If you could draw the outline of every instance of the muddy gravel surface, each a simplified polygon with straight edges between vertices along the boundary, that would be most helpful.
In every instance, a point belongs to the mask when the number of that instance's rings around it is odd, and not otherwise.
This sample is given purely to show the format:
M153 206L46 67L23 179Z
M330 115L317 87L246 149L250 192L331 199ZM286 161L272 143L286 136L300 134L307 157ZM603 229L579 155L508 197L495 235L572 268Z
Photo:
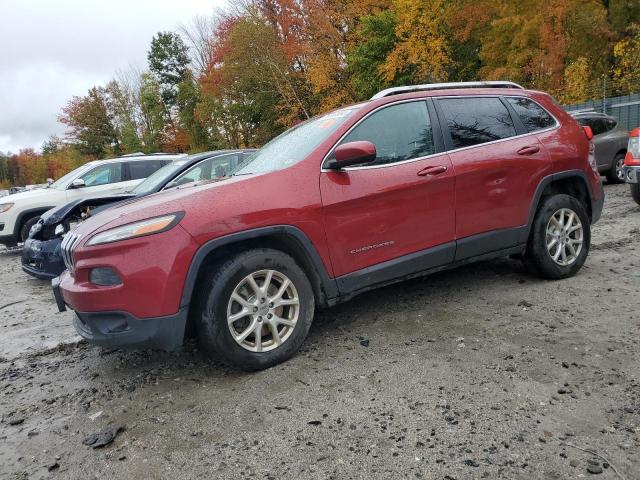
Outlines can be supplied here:
M606 186L607 198L602 220L593 228L592 250L585 266L575 278L557 282L542 281L527 274L519 261L508 259L482 263L373 291L332 309L319 312L303 349L286 364L249 375L209 361L193 342L174 353L104 350L77 340L67 314L57 314L48 285L23 275L16 254L0 254L0 478L18 479L45 478L295 479L400 478L448 479L503 478L507 479L640 478L640 208L632 202L626 186ZM108 445L93 449L96 440Z

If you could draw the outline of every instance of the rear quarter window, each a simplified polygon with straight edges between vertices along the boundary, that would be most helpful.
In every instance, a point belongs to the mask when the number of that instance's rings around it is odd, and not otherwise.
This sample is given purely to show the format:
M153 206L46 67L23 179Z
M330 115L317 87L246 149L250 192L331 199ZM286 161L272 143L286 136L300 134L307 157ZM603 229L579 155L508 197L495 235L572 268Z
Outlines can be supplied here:
M549 128L555 125L555 121L549 113L537 103L527 98L521 97L507 97L507 100L513 108L529 133Z

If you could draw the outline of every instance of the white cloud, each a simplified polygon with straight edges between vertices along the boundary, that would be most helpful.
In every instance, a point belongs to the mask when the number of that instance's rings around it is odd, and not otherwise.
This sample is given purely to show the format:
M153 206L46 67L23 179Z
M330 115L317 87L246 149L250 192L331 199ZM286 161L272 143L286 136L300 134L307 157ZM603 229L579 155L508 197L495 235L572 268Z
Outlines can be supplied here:
M189 24L195 15L208 15L225 4L225 0L112 0L105 2L82 0L22 0L18 1L3 1L0 5L1 28L0 33L0 143L0 151L5 152L27 147L38 148L50 134L62 135L65 129L56 121L61 109L73 95L85 95L90 86L106 84L119 70L126 70L131 65L145 66L146 55L152 36L159 31L174 30L181 24Z

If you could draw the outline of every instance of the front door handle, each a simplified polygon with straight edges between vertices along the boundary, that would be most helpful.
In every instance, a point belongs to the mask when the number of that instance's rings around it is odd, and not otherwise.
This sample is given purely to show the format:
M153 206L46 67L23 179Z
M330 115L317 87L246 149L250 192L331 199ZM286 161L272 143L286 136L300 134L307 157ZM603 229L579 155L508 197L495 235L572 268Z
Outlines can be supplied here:
M539 152L540 150L539 146L538 146L532 145L534 146L526 146L519 149L517 153L520 155L531 155Z
M433 176L441 174L447 171L447 167L445 166L429 166L419 171L417 175L420 176Z

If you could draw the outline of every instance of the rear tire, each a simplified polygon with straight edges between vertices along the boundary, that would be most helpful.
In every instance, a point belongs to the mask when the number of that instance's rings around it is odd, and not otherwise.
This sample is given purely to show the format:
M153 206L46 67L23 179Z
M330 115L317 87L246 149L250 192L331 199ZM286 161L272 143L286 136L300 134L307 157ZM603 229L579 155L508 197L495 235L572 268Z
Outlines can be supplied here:
M561 279L573 276L580 270L586 260L590 245L590 221L584 206L574 197L563 194L559 194L543 199L536 214L528 242L524 260L525 265L535 274L545 279Z
M31 228L37 223L40 217L36 216L29 219L24 222L21 228L19 241L24 242L28 239Z
M314 316L315 302L313 291L307 276L291 257L280 251L269 249L254 249L242 253L207 270L204 275L200 287L202 292L196 314L196 326L200 342L206 352L215 358L240 369L251 371L265 369L287 360L298 350L308 333Z
M622 172L622 167L624 163L625 154L617 154L614 158L611 168L605 173L607 179L609 183L615 184L624 183L624 176Z
M640 184L630 184L630 189L631 195L634 201L639 205L640 205Z

